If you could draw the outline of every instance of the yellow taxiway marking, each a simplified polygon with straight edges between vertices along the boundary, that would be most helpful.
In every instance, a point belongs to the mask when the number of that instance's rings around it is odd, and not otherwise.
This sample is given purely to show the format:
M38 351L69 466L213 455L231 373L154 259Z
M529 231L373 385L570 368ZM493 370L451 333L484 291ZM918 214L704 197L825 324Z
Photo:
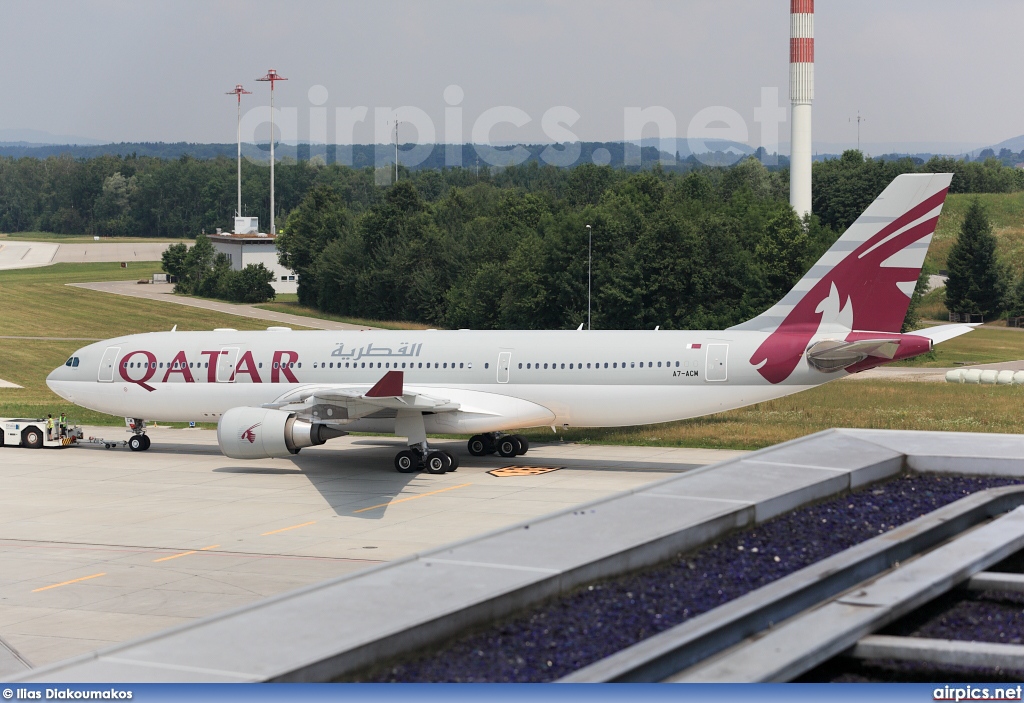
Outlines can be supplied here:
M198 550L192 550L156 559L153 560L154 563L170 560L189 555L194 554L200 551L205 551L213 549L220 546L219 544L205 547Z
M63 582L35 589L31 592L35 593L79 582L99 577L107 575L104 572L78 578Z
M197 550L192 550L152 560L154 563L166 561L193 554L195 554Z
M317 521L310 521L305 523L304 523L262 533L261 536L265 536L274 534L295 529L314 524Z
M449 491L472 485L471 483L466 483L411 496L394 500L354 511L354 513L360 513L397 504Z

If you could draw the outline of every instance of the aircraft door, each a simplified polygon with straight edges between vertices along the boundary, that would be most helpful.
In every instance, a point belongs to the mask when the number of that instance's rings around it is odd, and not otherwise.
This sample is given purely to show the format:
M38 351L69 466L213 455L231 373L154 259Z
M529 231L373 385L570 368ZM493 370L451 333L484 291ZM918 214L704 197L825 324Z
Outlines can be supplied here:
M728 375L727 368L728 344L709 344L707 348L705 381L714 382L727 381Z
M511 362L511 352L500 352L497 367L497 383L508 383L509 381L510 366Z
M108 347L102 356L98 372L98 382L113 382L115 366L121 347Z
M239 352L239 348L232 348L222 348L220 353L217 357L216 379L218 383L229 383L234 382L235 365Z

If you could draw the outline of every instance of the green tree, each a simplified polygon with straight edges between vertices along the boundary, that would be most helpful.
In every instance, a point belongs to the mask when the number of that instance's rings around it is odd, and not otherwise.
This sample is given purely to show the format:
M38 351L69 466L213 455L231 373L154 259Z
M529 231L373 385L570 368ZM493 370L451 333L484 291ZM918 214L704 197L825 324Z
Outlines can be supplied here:
M987 214L979 201L975 199L971 203L966 213L959 235L948 255L947 266L949 274L946 286L945 302L948 311L958 313L981 314L988 318L996 317L1003 309L1006 288L1004 272L996 257L996 241Z
M203 282L211 273L216 252L208 237L201 234L196 237L194 245L190 248L185 256L181 266L181 272L175 291L187 294L198 294L202 288Z
M792 208L786 208L770 218L765 225L764 232L754 251L755 258L760 267L765 280L765 289L766 303L771 304L780 300L805 273L804 258L808 245L808 236Z
M238 271L230 270L221 274L218 283L218 296L235 302L251 304L267 302L275 297L275 292L272 284L275 275L261 263L248 265Z
M1008 300L1007 309L1009 316L1013 317L1024 316L1024 274L1011 291Z
M315 306L317 298L317 260L329 245L336 240L345 236L351 227L351 216L338 190L330 186L320 185L311 189L297 208L290 213L285 227L276 240L281 265L296 272L299 276L298 295L300 303Z
M170 245L162 254L162 263L161 267L164 272L176 278L180 278L184 276L185 268L185 261L188 254L188 245L182 242Z

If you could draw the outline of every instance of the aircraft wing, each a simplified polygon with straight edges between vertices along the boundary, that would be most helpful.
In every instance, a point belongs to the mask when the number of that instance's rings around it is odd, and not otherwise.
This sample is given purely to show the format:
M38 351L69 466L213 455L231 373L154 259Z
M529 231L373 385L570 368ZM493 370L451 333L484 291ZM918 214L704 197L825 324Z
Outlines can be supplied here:
M941 325L911 332L908 334L930 338L935 345L949 340L972 331L978 325L961 323L959 324L953 324Z
M372 388L364 385L342 386L314 386L297 389L274 403L264 404L262 407L294 411L304 417L308 416L326 422L356 419L384 410L411 410L430 413L451 412L460 409L460 405L447 399L404 388L404 374L400 371L389 371Z

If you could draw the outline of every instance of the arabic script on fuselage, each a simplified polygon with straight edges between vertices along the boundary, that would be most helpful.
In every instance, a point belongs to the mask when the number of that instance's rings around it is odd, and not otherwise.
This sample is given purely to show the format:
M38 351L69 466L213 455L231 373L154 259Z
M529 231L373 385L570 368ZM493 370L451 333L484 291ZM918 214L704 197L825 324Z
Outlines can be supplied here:
M404 343L396 350L389 347L375 346L372 342L364 346L345 351L345 346L342 342L330 355L335 358L339 357L354 361L366 357L418 357L422 349L422 343L410 344Z

